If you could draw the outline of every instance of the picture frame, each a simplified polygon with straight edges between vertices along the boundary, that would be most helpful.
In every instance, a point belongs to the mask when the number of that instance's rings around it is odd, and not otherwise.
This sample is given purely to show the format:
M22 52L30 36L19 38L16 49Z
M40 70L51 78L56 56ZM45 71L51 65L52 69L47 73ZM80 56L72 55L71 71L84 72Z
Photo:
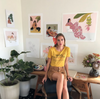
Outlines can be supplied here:
M62 17L62 32L68 41L69 40L84 41L90 41L92 42L96 40L97 23L98 16L98 12L96 11L87 11L89 12L84 12L68 13L64 13Z
M56 36L59 32L59 23L55 22L56 23L45 23L45 30L44 28L45 32L44 33L45 39L52 39L53 37L57 37Z
M43 28L42 24L43 24L42 14L29 14L28 18L29 24L29 35L42 35L43 34L42 31L43 33Z
M8 29L4 28L4 32L5 44L6 47L17 46L19 45L19 43L18 30L16 29Z
M6 21L7 27L15 27L14 17L14 13L12 11L6 10L5 9L6 15Z

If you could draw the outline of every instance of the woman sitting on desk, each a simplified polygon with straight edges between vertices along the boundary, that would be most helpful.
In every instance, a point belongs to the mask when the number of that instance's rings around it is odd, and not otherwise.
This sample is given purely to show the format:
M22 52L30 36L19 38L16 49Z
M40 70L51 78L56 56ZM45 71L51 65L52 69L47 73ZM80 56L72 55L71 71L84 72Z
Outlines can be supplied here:
M51 80L57 81L56 89L57 91L57 95L58 99L61 99L62 92L63 94L63 99L69 99L68 91L67 86L67 79L68 78L71 82L72 80L73 79L69 76L68 69L68 57L70 57L70 48L65 46L65 40L66 42L64 35L60 33L58 34L57 34L56 38L57 42L56 40L54 47L53 47L49 49L48 58L47 68L46 71L45 76L42 81L44 83L45 80L46 82L47 78L47 77ZM65 71L66 69L67 75L66 74ZM66 75L67 76L67 77L66 79ZM50 65L50 69L49 67ZM65 69L64 68L65 66Z

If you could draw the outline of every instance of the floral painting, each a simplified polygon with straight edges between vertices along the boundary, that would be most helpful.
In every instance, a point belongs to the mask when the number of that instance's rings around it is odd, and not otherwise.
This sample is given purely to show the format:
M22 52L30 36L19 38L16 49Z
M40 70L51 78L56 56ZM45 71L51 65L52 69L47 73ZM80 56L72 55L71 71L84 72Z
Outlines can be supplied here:
M29 15L29 34L32 35L42 35L42 15L40 14L31 14L33 15Z
M62 31L64 35L65 35L67 40L78 40L87 41L85 40L90 41L94 41L96 36L96 32L97 20L97 12L85 12L87 13L82 13L68 14L63 14L63 25L62 29L63 27Z
M10 11L6 10L6 19L7 27L14 27L14 15L12 11Z
M6 47L15 46L17 46L19 44L18 37L18 30L14 29L4 29L5 43Z
M58 35L59 29L59 24L57 23L46 23L45 28L45 38L47 39L51 38L52 40L52 37L56 37L57 33Z
M48 53L50 48L53 47L53 44L46 43L42 43L41 46L41 58L47 58Z

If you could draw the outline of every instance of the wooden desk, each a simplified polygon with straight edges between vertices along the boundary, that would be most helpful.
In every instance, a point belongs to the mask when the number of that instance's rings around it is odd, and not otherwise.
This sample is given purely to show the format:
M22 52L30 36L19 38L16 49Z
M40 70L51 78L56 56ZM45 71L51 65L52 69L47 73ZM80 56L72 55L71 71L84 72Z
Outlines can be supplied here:
M42 84L42 80L45 74L45 71L34 71L30 74L34 74L39 76L38 77L35 91L34 95L34 99L35 99L36 95L43 96L43 94L38 93L38 85L41 84ZM74 78L77 73L77 71L69 70L69 75Z
M100 84L100 76L96 77L91 77L87 74L83 73L79 73L79 71L73 80L72 84L74 84L72 85L76 87L82 92L86 92L87 94L88 99L93 99L92 94L91 87L90 83L99 84Z

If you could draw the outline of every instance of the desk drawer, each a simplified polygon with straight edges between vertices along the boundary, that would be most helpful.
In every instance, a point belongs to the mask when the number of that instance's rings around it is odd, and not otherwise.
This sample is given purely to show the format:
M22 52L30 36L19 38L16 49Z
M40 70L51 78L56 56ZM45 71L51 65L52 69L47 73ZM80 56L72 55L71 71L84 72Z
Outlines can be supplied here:
M72 85L73 85L79 89L80 89L80 91L86 92L86 86L87 82L84 82L80 80L76 80L74 79L72 83Z

